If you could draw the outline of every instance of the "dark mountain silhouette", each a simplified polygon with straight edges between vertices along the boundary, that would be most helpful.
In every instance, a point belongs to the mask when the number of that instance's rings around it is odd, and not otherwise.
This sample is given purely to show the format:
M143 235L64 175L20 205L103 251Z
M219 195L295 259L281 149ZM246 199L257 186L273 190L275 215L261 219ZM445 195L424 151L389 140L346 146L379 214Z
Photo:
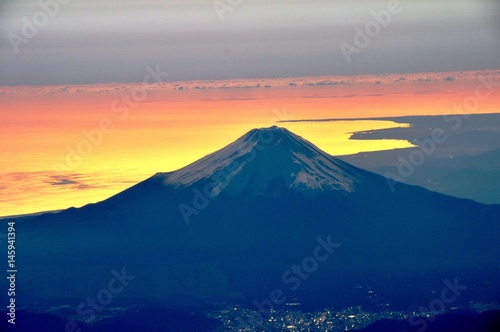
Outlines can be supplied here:
M17 312L15 325L9 323L4 319L0 321L0 331L11 332L27 332L31 331L44 332L69 331L77 331L78 328L86 332L127 332L150 331L178 332L187 331L200 331L198 332L213 331L221 322L197 316L178 310L153 308L153 309L130 313L118 317L105 319L95 324L86 324L82 322L76 322L73 326L70 320L64 319L53 315L36 313L32 313L21 310ZM0 312L4 317L6 313Z
M76 306L106 288L118 272L132 277L108 305L146 308L164 306L205 308L220 302L240 302L252 306L253 300L268 299L272 290L279 289L285 298L297 298L304 306L315 307L370 303L362 296L355 296L351 291L355 286L368 283L386 300L398 305L425 304L435 297L434 290L442 288L442 279L459 277L469 288L457 301L497 299L500 206L490 206L431 192L418 187L400 184L396 193L392 193L384 177L357 168L327 154L309 142L283 128L273 127L251 131L230 145L175 172L160 173L102 202L53 214L16 219L18 243L17 263L23 270L18 276L18 295L27 308L66 304Z

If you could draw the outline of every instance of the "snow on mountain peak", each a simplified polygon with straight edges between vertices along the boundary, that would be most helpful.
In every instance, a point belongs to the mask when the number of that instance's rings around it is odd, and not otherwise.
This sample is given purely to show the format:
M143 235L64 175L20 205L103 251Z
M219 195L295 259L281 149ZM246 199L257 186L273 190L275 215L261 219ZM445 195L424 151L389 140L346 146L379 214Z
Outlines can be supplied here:
M253 129L232 143L221 149L200 159L192 164L173 172L156 174L163 177L165 184L181 187L193 185L201 181L209 184L212 195L217 196L222 190L233 195L256 196L268 193L277 194L284 188L295 190L310 192L333 190L348 192L354 191L356 182L362 181L363 176L358 169L335 158L321 150L306 140L284 128L274 126L267 128Z

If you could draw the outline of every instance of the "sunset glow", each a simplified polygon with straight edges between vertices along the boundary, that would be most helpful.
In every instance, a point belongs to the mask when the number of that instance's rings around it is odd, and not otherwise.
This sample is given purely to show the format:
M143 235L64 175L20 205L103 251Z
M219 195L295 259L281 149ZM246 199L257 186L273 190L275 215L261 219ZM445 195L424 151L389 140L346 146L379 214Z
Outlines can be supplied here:
M389 121L355 121L279 123L284 120L363 118L391 116L448 114L460 112L454 105L462 105L468 96L473 96L480 77L491 75L498 82L499 71L481 72L439 73L345 77L325 77L292 79L170 82L157 84L118 84L67 86L42 86L0 87L0 137L4 143L0 147L1 215L9 215L79 206L104 199L158 172L178 169L228 144L251 129L276 125L283 126L309 140L330 154L339 155L351 154L359 152L411 147L410 142L390 140L376 141L348 140L352 132L403 126ZM494 93L471 113L492 113L498 111L500 96Z

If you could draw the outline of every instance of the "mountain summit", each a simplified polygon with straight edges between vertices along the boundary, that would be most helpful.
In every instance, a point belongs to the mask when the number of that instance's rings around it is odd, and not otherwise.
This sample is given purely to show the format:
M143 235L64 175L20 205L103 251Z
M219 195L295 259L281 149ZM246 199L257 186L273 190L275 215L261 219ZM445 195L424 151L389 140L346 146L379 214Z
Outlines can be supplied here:
M250 131L229 145L179 170L168 173L158 173L157 177L163 177L164 183L178 187L187 186L206 181L210 181L210 195L215 197L223 190L232 195L242 195L249 197L264 195L268 193L274 196L280 191L289 189L303 192L324 191L332 190L346 192L351 192L355 191L357 183L363 181L363 175L358 169L326 153L315 146L308 141L284 128L274 126L269 128L255 129Z

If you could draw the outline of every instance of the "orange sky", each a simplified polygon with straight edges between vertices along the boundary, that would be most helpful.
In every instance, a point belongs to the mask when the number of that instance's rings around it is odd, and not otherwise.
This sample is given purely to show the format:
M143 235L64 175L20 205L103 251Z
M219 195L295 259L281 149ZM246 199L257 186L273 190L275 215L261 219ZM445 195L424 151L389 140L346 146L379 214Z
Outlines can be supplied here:
M282 120L451 114L455 104L463 104L479 84L478 78L493 75L494 81L500 82L500 71L346 77L330 77L265 80L242 80L195 82L170 82L145 86L141 84L117 84L72 86L22 87L0 87L0 132L2 160L0 164L0 216L77 206L104 199L159 171L170 171L181 167L229 143L252 128L271 126ZM295 123L282 124L332 154L337 155L373 150L410 146L407 142L383 141L347 141L350 132L394 126L388 122L357 122ZM488 99L482 100L475 113L487 113L500 112L500 93L492 93ZM89 138L83 132L94 134Z

